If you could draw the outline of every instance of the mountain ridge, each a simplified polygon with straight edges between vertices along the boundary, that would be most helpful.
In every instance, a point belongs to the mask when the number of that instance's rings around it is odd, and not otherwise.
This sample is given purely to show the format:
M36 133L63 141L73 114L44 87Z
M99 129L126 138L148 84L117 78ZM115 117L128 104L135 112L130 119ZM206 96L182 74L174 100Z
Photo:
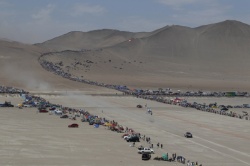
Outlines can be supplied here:
M228 20L221 22L192 28L178 25L166 26L151 32L130 32L106 29L84 32L74 31L33 46L40 49L34 56L37 57L45 52L51 52L41 59L56 64L63 64L62 69L77 77L83 78L104 83L126 85L134 87L143 87L158 86L167 87L171 86L188 88L205 89L228 89L232 90L243 89L250 89L249 85L250 79L249 68L250 56L250 25L234 20ZM27 61L23 66L27 68L27 64L33 64L29 70L33 70L36 58L33 58L31 63L27 58L32 57L31 52L26 57L25 52L31 49L26 50L18 49L2 44L3 48L12 50L15 54L13 58L19 55ZM6 51L4 57L10 55ZM51 82L57 82L50 77ZM40 67L34 70L35 71L40 71ZM44 74L43 78L47 78Z

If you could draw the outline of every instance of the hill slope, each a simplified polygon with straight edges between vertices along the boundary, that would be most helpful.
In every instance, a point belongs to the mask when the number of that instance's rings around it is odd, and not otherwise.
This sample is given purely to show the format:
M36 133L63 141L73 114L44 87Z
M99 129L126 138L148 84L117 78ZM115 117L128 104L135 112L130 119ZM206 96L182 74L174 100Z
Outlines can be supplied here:
M40 91L47 92L45 91L66 90L79 90L83 88L85 89L94 89L93 86L86 85L68 80L49 72L48 72L42 68L38 61L39 56L45 51L38 47L31 45L24 44L16 42L4 40L0 40L0 85L8 86L12 86L22 88L26 90L33 91Z
M250 60L250 26L246 24L236 21L228 21L192 28L180 26L168 26L142 36L141 38L134 38L117 43L97 51L77 52L69 52L57 53L44 58L53 62L58 63L62 60L66 65L64 66L72 67L68 72L89 79L107 83L123 84L135 87L160 87L166 87L170 86L190 88L213 88L235 90L241 88L249 88L248 83L250 80L249 67L248 63ZM87 59L93 61L93 64L87 66L75 66L75 62L86 62Z
M42 57L42 60L49 61L56 65L63 64L60 67L65 71L75 76L95 81L112 84L120 84L127 85L131 87L146 88L170 87L190 89L245 90L250 90L249 82L250 82L249 66L250 58L250 26L241 22L228 20L223 22L192 28L181 26L167 26L149 33L137 33L125 32L114 30L99 30L87 32L72 32L40 44L32 45L28 45L4 40L0 40L0 65L1 67L0 80L2 84L20 86L33 89L62 88L66 89L83 88L87 86L82 84L70 81L52 73L46 71L39 64L38 59L42 53L52 49L58 51ZM80 51L69 51L71 50L82 50Z
M130 39L131 38L139 38L147 35L149 33L135 33L122 31L107 29L103 29L101 30L97 30L86 32L73 31L63 35L50 40L46 41L43 43L35 44L38 46L50 50L54 51L71 50L94 49L115 45L116 44Z

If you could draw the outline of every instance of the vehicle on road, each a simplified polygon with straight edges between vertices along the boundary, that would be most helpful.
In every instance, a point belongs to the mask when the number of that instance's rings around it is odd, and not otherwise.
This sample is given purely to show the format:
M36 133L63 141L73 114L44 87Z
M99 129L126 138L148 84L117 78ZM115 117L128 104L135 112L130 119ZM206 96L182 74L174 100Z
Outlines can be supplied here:
M187 138L192 138L193 137L191 133L192 132L187 132L183 135Z

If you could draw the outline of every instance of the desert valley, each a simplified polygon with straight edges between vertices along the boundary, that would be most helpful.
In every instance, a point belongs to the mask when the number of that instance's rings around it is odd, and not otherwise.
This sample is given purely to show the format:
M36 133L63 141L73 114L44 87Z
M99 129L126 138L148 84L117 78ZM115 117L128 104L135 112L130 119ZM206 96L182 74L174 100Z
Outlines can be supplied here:
M0 84L0 103L12 103L14 107L0 107L1 114L0 118L1 126L0 135L1 148L0 153L1 157L0 165L12 166L43 165L51 166L60 165L78 166L85 165L182 165L193 162L208 166L228 166L232 165L245 166L250 165L250 99L250 66L250 25L234 20L225 21L193 28L177 25L166 26L151 32L129 32L110 29L103 29L86 32L73 31L41 43L31 44L26 44L4 39L0 39ZM154 153L149 161L142 161L142 154L137 154L139 145L152 148ZM87 114L103 120L97 127L86 122L81 122ZM133 144L123 141L122 135L135 134L139 135L140 141ZM56 104L58 110L72 118L61 119L53 110L51 103ZM173 162L153 160L167 153L170 159L175 159ZM125 129L113 132L111 127L116 122ZM67 126L76 122L80 127L72 129ZM193 138L184 137L185 132L192 132ZM179 161L171 154L175 154L179 157L185 158L185 161ZM39 112L43 105L48 112L44 114ZM13 91L12 87L26 91ZM146 141L144 137L150 137L151 141ZM157 143L161 143L163 147L157 147Z

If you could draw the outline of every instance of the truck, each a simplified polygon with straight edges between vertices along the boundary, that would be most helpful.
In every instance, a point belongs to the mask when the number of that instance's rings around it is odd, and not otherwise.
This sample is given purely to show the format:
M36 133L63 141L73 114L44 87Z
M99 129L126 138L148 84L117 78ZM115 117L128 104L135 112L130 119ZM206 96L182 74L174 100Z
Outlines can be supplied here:
M138 153L141 154L148 153L149 154L153 154L154 152L154 150L150 148L146 147L143 148L138 150Z

